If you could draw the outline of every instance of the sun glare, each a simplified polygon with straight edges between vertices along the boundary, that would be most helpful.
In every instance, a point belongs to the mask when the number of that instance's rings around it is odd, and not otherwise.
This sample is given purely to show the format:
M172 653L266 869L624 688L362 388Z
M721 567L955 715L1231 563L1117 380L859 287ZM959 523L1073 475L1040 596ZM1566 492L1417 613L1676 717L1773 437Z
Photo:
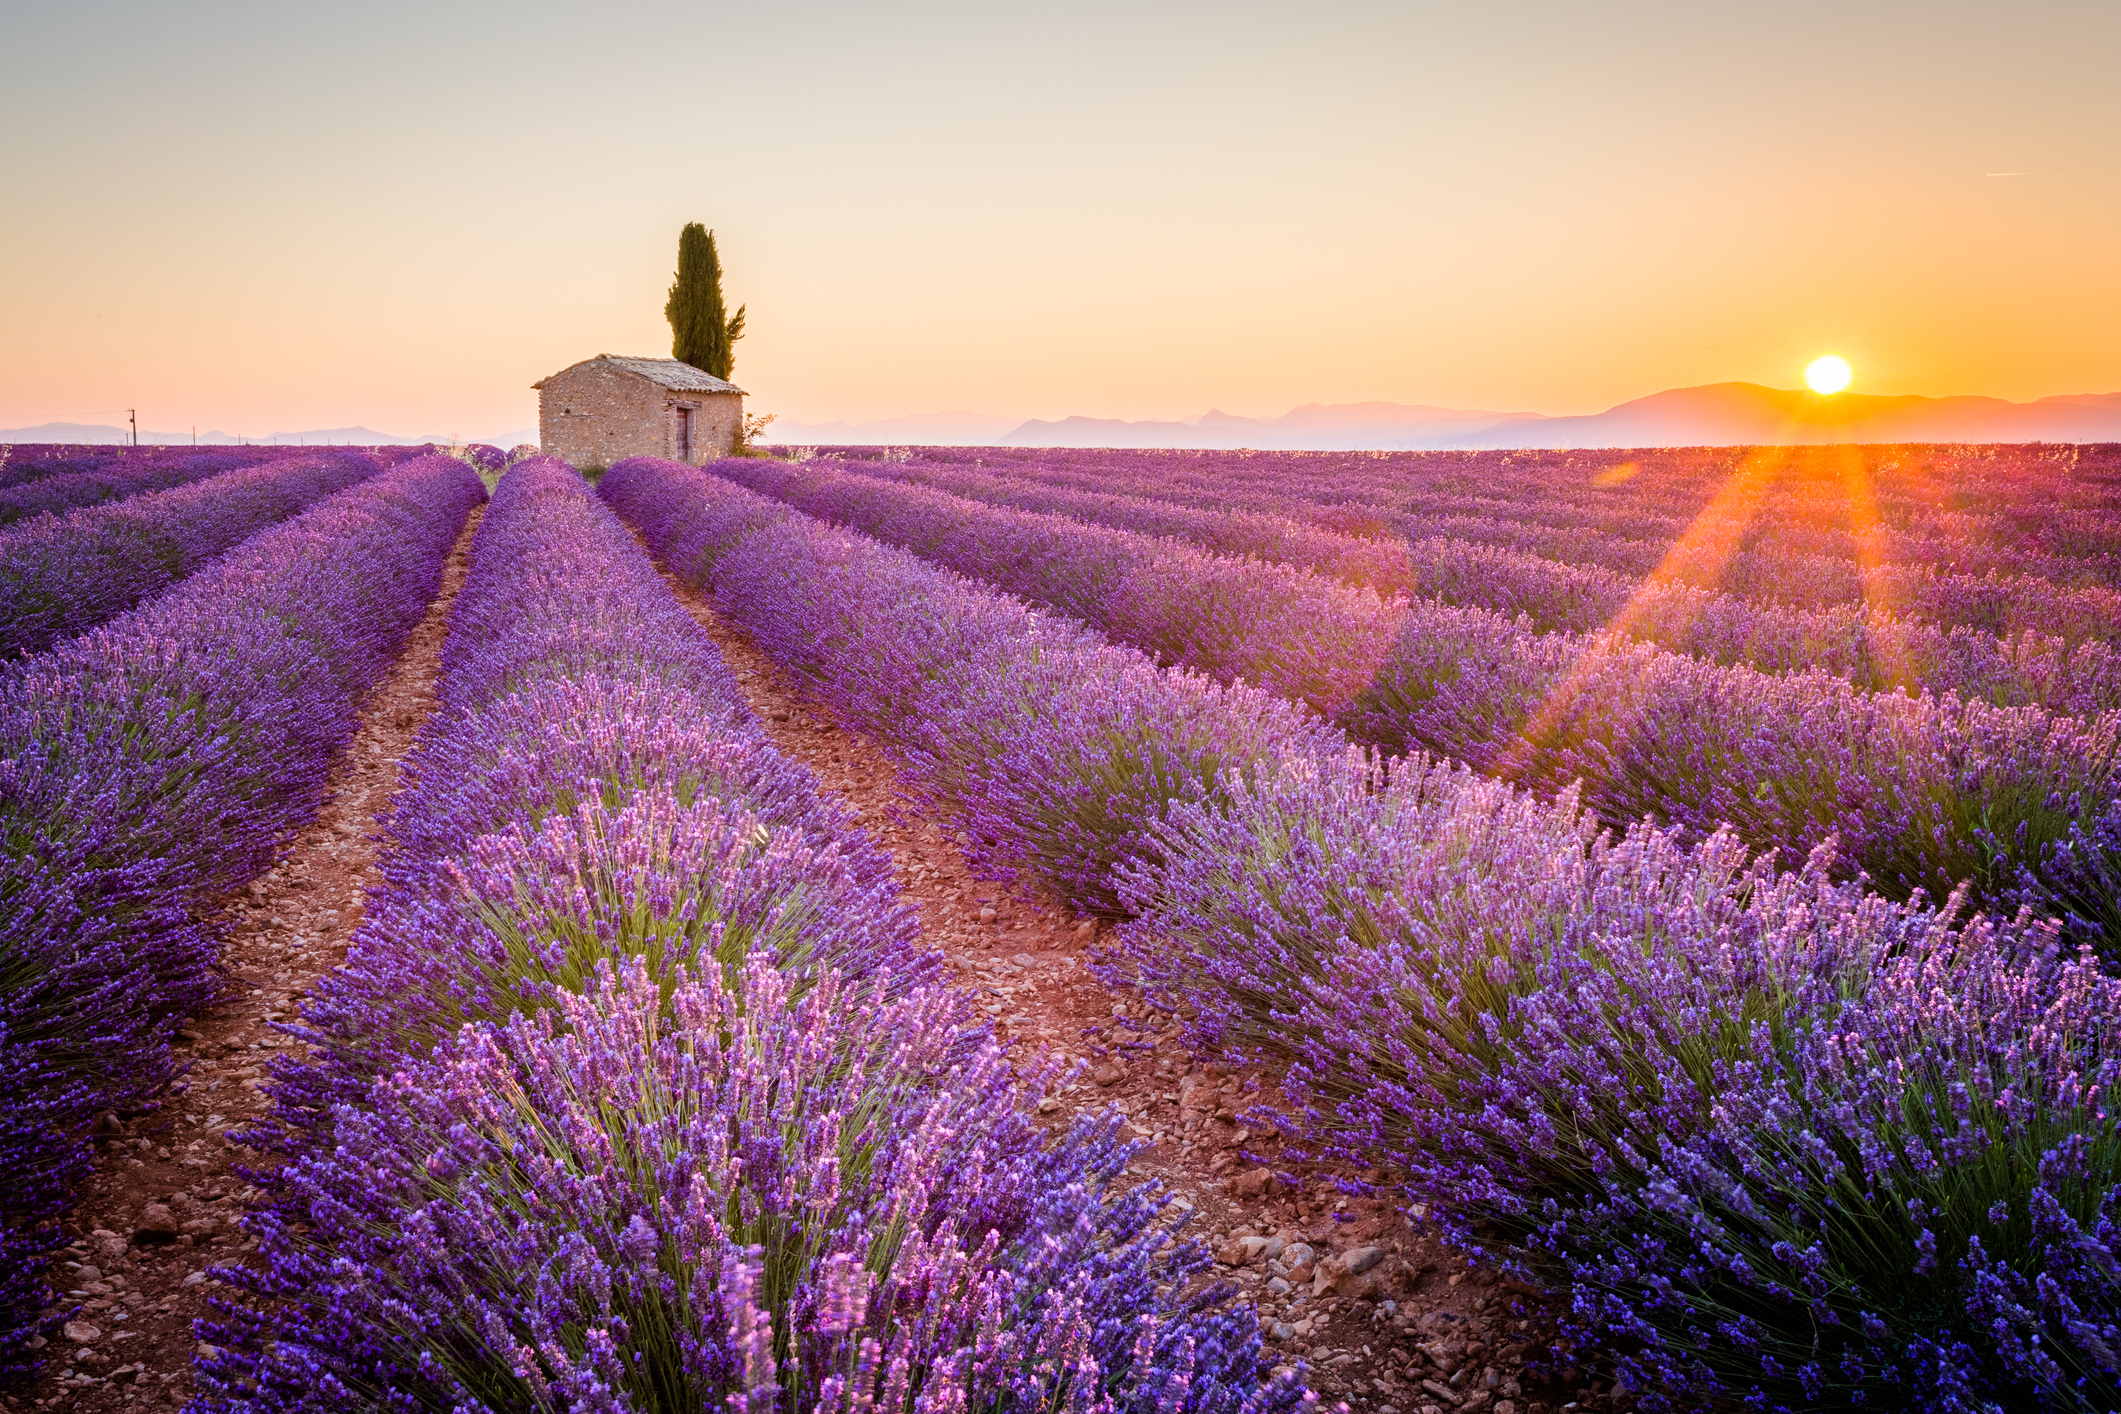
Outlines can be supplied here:
M1852 381L1852 370L1847 360L1837 355L1827 354L1814 359L1805 369L1805 381L1814 392L1824 395L1836 394L1846 389Z

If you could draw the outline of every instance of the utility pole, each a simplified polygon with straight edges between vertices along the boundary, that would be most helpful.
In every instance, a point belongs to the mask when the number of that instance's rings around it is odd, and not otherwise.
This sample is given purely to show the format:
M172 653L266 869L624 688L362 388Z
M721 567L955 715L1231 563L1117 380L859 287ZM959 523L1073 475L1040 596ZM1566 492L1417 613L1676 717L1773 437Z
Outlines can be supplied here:
M131 426L132 444L136 449L138 445L138 437L136 409L129 409L129 421Z

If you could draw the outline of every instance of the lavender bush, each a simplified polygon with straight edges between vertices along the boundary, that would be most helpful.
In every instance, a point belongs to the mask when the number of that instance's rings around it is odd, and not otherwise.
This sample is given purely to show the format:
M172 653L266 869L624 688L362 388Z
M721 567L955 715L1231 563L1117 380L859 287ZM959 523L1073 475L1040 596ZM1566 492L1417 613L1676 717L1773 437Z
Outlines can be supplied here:
M282 522L331 495L378 473L383 463L363 451L338 451L281 458L235 469L173 489L37 520L0 532L0 659L39 651L141 602L264 528Z
M962 998L925 986L890 1002L827 971L798 993L774 956L760 952L735 967L676 968L659 980L642 957L603 963L546 1007L468 1026L334 1114L333 1139L281 1173L275 1213L260 1226L267 1270L244 1280L261 1300L204 1331L227 1349L202 1367L207 1409L324 1408L438 1402L461 1408L695 1408L732 1401L747 1408L978 1407L1288 1409L1301 1397L1292 1380L1261 1381L1256 1327L1227 1308L1228 1290L1200 1283L1206 1252L1171 1239L1155 1192L1112 1190L1132 1151L1115 1141L1116 1122L1088 1123L1049 1146L1023 1118L1023 1099L992 1044L967 1052Z
M120 445L31 443L27 444L0 444L0 489L10 489L52 476L104 470L133 450Z
M1080 908L1116 914L1115 866L1148 844L1148 825L1174 800L1212 797L1222 775L1290 751L1335 750L1339 735L1270 693L1158 668L1141 653L1102 642L1079 626L1032 611L874 541L835 532L702 473L643 459L619 463L601 481L598 493L629 517L677 572L713 588L721 605L847 720L895 743L927 798L967 830L974 862L999 878L1035 877Z
M0 670L0 962L0 1206L10 1267L0 1278L12 1304L0 1316L0 1350L11 1363L32 1331L40 1284L28 1263L55 1241L48 1227L85 1162L87 1129L99 1111L137 1107L170 1079L169 1033L217 990L210 913L214 895L255 875L319 803L331 754L352 734L359 695L383 673L436 590L447 549L482 489L460 465L429 458L352 488L254 540L165 596L61 647Z
M279 1069L285 1165L258 1228L265 1266L228 1274L251 1298L221 1304L201 1373L203 1408L699 1409L1038 1408L1279 1412L1306 1398L1294 1379L1264 1377L1252 1318L1232 1311L1199 1246L1175 1241L1154 1188L1116 1188L1130 1151L1103 1120L1048 1141L1028 1121L1024 1091L959 994L937 985L879 851L765 742L718 657L617 522L563 464L536 459L508 471L477 537L473 570L453 612L440 701L411 758L413 786L392 817L385 886L304 1030L323 1054Z
M2018 964L1975 944L1893 960L1860 1001L1797 1037L1762 1115L1727 1117L1697 1142L1664 1155L1645 1186L1539 1212L1525 1246L1571 1282L1577 1322L1640 1339L1620 1371L1640 1387L1796 1409L1872 1407L2105 1411L2121 1397L2115 1196L2121 1157L2105 1096L2115 1080L2114 984L2088 955Z
M370 903L346 966L320 984L307 1019L311 1038L329 1046L330 1066L291 1069L279 1094L283 1115L322 1114L402 1055L418 1051L472 1016L496 1019L579 982L603 956L595 939L628 938L661 969L769 947L861 977L886 963L905 984L932 978L936 960L918 947L912 911L897 904L889 857L819 792L814 776L775 751L706 633L672 596L637 543L564 464L536 459L512 470L477 532L472 570L452 609L437 702L405 767L409 788L391 815L383 868L392 888ZM574 851L596 845L616 820L649 856L690 860L672 882L671 922L651 928L613 910L613 883L583 876ZM504 919L459 914L466 879L534 897L567 918L532 937Z
M1276 733L1204 791L1172 793L1130 826L1147 837L1112 851L1114 904L1139 919L1121 934L1131 972L1192 1012L1200 1041L1284 1061L1302 1147L1363 1169L1384 1164L1396 1194L1434 1204L1459 1240L1568 1293L1572 1334L1614 1348L1623 1379L1655 1404L1733 1401L1767 1409L2110 1407L2114 1333L2109 1021L2121 999L2091 958L2055 948L2048 925L1996 923L1865 891L1822 848L1788 874L1723 830L1701 837L1644 824L1611 839L1567 792L1551 803L1444 761L1379 761L1325 738ZM723 607L848 717L877 732L994 838L1028 835L1041 798L1027 783L1072 749L1065 697L1111 691L1087 675L1095 642L895 553L793 517L694 470L645 461L616 466L602 488L678 571L712 584ZM1023 659L1076 668L1014 711L1043 725L1005 744L989 774L949 776L925 732L965 700L990 720Z
M1410 521L1406 539L1351 535L1268 511L1247 512L1046 484L1028 477L1029 467L1007 477L947 463L848 461L834 464L869 478L928 486L967 499L1093 522L1139 533L1180 538L1223 556L1253 557L1306 569L1362 588L1488 610L1512 619L1523 614L1539 631L1606 632L1719 663L1741 663L1775 673L1816 668L1873 690L1926 688L2010 706L2038 705L2080 715L2121 707L2121 658L2103 637L2072 639L2031 627L2003 635L1962 625L1943 627L1898 616L1862 601L1808 608L1716 591L1680 579L1624 574L1597 564L1562 563L1526 550L1430 532Z
M1315 577L1258 561L1223 559L1139 535L826 470L752 461L717 463L714 471L820 515L841 519L1086 622L1159 658L1224 680L1247 679L1336 716L1355 738L1394 751L1436 751L1550 792L1582 780L1585 800L1608 823L1653 816L1705 834L1731 823L1756 847L1778 847L1800 857L1832 839L1846 862L1898 896L1944 896L1971 879L1989 900L2006 897L2022 869L2040 870L2052 844L2099 817L2115 796L2121 712L2087 720L1948 697L1869 693L1823 671L1778 675L1719 665L1602 635L1546 634L1477 609L1323 594Z
M493 473L503 470L512 461L509 453L489 444L475 444L467 444L458 450L458 454L484 472Z
M1162 823L1159 869L1130 869L1124 946L1140 977L1192 1011L1201 1041L1281 1061L1306 1148L1359 1167L1386 1165L1403 1197L1427 1203L1463 1246L1566 1292L1575 1335L1611 1346L1621 1377L1660 1407L1732 1400L1763 1408L2107 1408L2115 1392L2112 1194L2121 1158L2103 1096L2113 1081L2117 985L2090 956L2059 953L2045 936L1878 898L1836 881L1824 857L1781 875L1722 834L1689 849L1669 832L1640 826L1616 842L1574 815L1449 766L1415 760L1378 765L1352 754L1232 786L1218 811L1180 805Z
M2010 898L2021 907L2058 918L2068 936L2086 941L2111 957L2114 939L2121 939L2121 797L2100 816L2087 824L2073 826L2067 835L2050 843L2038 868L2022 867Z
M1341 717L1354 736L1389 750L1443 753L1548 792L1580 780L1586 801L1609 823L1653 816L1706 834L1729 822L1752 844L1801 856L1832 840L1844 861L1899 897L1921 889L1938 899L1971 880L1987 901L2007 897L2022 870L2040 871L2053 843L2101 816L2115 796L2121 713L2085 719L1948 697L1865 693L1823 672L1777 676L1711 665L1648 647L1544 636L1469 609L1420 614L1369 691Z
M267 449L218 448L204 451L187 449L183 452L138 451L121 461L92 469L39 477L34 481L0 490L0 528L39 515L116 501L193 482L270 459L275 453Z

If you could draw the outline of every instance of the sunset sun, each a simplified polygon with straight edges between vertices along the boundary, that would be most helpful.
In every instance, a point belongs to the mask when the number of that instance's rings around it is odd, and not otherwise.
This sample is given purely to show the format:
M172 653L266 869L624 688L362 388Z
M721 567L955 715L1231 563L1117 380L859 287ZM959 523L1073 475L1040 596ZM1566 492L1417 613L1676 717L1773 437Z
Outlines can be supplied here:
M1852 380L1852 370L1847 360L1838 355L1828 354L1816 358L1805 369L1805 381L1812 391L1824 395L1836 394L1848 388Z

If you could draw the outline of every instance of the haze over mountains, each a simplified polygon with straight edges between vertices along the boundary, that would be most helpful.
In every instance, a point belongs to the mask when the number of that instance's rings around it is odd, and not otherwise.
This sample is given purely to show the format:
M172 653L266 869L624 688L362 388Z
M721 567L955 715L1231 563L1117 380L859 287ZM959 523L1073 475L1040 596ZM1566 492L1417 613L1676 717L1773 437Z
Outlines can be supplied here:
M1121 447L1284 450L1565 448L1878 442L2121 442L2121 393L2065 395L2021 403L1981 396L1923 397L1844 393L1832 396L1733 382L1667 390L1592 415L1560 416L1391 403L1304 404L1278 417L1252 418L1212 410L1194 419L1165 421L1076 417L1029 420L962 410L862 421L805 423L784 419L773 424L765 440L776 445L996 445L1026 447ZM483 437L403 436L357 426L240 437L216 430L199 432L198 444L396 445L470 440L505 447L538 440L535 426ZM129 440L125 428L48 422L36 427L0 430L0 442L116 443ZM145 444L187 444L193 434L142 431Z
M1462 438L1504 425L1528 425L1544 420L1537 414L1453 409L1375 401L1350 404L1304 404L1277 418L1248 418L1213 410L1191 422L1134 422L1076 417L1055 421L1029 420L1001 439L1001 445L1030 446L1247 447L1265 449L1346 449L1454 446Z
M1539 414L1461 410L1373 401L1348 404L1306 404L1276 418L1250 418L1212 410L1199 417L1176 421L1128 421L1077 416L1058 420L1028 420L964 411L923 414L861 422L804 423L781 420L769 429L768 440L781 445L877 444L1316 449L1391 448L1450 445L1448 439L1515 421L1538 420Z
M1602 447L1890 442L2121 442L2121 393L2056 396L2025 403L1978 396L1928 397L1842 393L1831 397L1735 382L1668 390L1591 415L1551 416L1375 402L1303 405L1277 418L1247 418L1214 411L1183 421L1131 421L1085 417L1023 421L967 412L938 413L854 423L776 423L768 437L777 444L1000 445L1030 447L1129 447L1290 450Z
M1971 395L1939 398L1844 393L1828 396L1745 383L1724 383L1668 391L1626 403L1596 415L1505 422L1444 444L1465 447L1600 447L1879 442L2121 442L2121 393L2056 396L2023 404Z

